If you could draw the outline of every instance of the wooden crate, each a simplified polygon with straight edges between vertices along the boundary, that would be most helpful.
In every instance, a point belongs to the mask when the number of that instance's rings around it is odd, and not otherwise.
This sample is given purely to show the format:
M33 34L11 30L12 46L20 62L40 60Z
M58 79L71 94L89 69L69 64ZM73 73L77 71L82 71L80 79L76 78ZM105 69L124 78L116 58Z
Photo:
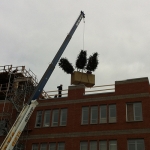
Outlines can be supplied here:
M91 87L95 85L95 75L93 74L83 73L76 71L72 73L71 76L71 84L77 85L82 84L83 84L87 87Z

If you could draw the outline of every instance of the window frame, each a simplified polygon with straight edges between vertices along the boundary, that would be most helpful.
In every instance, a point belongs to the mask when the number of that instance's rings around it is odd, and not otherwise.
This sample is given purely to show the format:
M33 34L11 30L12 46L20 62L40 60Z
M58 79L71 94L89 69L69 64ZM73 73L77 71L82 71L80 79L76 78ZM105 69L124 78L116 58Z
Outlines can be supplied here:
M91 106L90 109L90 124L98 124L98 114L99 110L98 106ZM97 119L96 117L95 122L91 122L94 120L93 117L93 113L96 113L94 111L98 111L96 112L97 117L96 115ZM95 108L96 108L96 109L95 110ZM93 110L92 111L92 109L93 109Z
M51 142L50 141L48 150L56 150L57 143L55 142ZM55 145L53 149L49 149L51 148L51 144L54 144Z
M51 110L46 110L44 111L43 122L43 127L50 127L51 121ZM49 117L49 123L50 124L46 125L45 126L47 118L46 117ZM46 112L49 112L49 114L46 114ZM48 115L49 116L47 116L47 115Z
M60 119L59 126L67 126L67 121L68 109L66 108L64 108L60 110L60 117L59 121ZM64 116L65 114L65 121L63 121L63 116L64 118L63 114ZM65 123L65 124L62 123L66 122ZM64 112L63 113L63 111L64 111Z
M109 150L111 150L111 147L110 142L116 142L115 145L116 143L116 150L117 150L117 144L117 140L109 140ZM113 143L113 145L114 145L114 144Z
M40 143L40 150L48 150L47 149L48 144L46 143ZM46 147L41 147L44 145ZM43 148L44 148L45 149L43 149Z
M110 104L108 105L109 109L108 107L109 113L109 123L116 123L117 121L117 109L116 104ZM115 117L111 117L111 112L110 108L111 106L115 106ZM114 121L111 121L111 118L113 120L114 118Z
M38 110L36 113L35 128L41 128L42 127L43 115L43 110ZM40 126L37 126L38 118L38 114L37 116L38 112L41 112L40 116L41 122L40 121Z
M89 144L89 150L94 150L92 146L94 145L92 145L93 143L97 145L95 145L96 147L96 149L95 150L99 149L98 148L98 144L96 140L92 140L94 141L90 141Z
M99 110L99 116L100 114L99 118L99 122L100 124L107 123L107 105L100 105ZM101 107L105 107L106 118L102 118L101 116L103 108Z
M83 148L87 148L85 149L88 150L88 141L80 141L80 149L81 150L83 149L81 147L86 146ZM85 145L81 145L82 144L87 144Z
M134 119L134 121L141 121L143 120L142 113L142 103L137 103L139 102L133 104ZM135 110L136 108L134 107L137 107L136 104L140 104L140 107L141 111L140 109L141 113L140 116L137 116L141 118L138 120L135 118L137 117L136 114Z
M142 102L133 102L131 103L126 103L126 122L134 122L143 121L143 115ZM141 114L140 115L140 119L138 120L136 119L135 114L136 113L135 110L135 106L136 104L140 104ZM133 119L134 120L129 120L128 115L128 106L131 105L132 105L132 109L133 113L132 111Z
M39 143L32 143L32 149L33 150L38 150L39 148ZM33 147L35 144L37 146L36 149Z
M107 150L107 140L100 140L99 143L99 150L101 150L101 149L100 145L101 147L101 142L105 142L105 146L106 146L105 150ZM104 145L104 144L103 143L103 145ZM102 148L102 150L103 150L103 149Z
M128 150L130 150L129 147L129 142L134 141L132 144L134 144L135 147L135 150L137 150L137 147L138 143L137 142L141 140L142 140L143 144L142 142L143 146L143 150L145 150L145 143L144 139L129 139L128 138L127 143ZM135 142L136 143L134 143L134 142Z
M65 150L65 142L58 142L57 145L57 150L63 150L62 149L60 149L60 144L63 144L63 149L64 150Z
M58 127L59 126L59 111L60 111L59 109L54 109L52 110L52 122L51 122L51 127ZM56 117L56 116L53 116L56 115L56 114L54 114L54 111L57 111L57 122L54 122L55 119L53 118ZM56 123L56 125L53 124ZM56 113L56 112L55 112Z
M84 106L83 108L82 106L82 112L81 121L81 125L88 125L89 123L89 114L90 114L89 110L89 106ZM87 120L83 120L85 111L87 111ZM87 110L83 110L83 109L87 108ZM87 121L86 122L86 123L83 122Z

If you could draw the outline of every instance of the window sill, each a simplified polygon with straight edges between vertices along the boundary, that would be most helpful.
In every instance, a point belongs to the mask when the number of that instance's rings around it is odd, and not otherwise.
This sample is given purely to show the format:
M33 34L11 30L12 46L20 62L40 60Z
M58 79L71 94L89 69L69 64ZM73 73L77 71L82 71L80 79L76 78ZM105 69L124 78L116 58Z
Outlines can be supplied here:
M41 127L33 127L36 129L43 128Z
M92 125L102 125L111 124L115 123L114 124L118 122L105 122L107 123L103 123L91 124L92 123L86 124L81 124L81 126Z
M51 126L53 128L58 127L60 126Z
M110 124L116 124L118 122L107 122Z
M34 127L35 129L44 128L49 128L62 127L66 127L68 125L62 125L58 126L46 126L38 127Z
M81 126L85 126L90 124L81 124Z
M128 123L132 123L137 122L135 123L139 122L143 122L143 120L139 120L137 121L125 121Z
M90 125L98 125L98 123L90 123Z
M61 125L58 127L66 127L68 125Z
M51 126L43 126L43 128L49 128Z

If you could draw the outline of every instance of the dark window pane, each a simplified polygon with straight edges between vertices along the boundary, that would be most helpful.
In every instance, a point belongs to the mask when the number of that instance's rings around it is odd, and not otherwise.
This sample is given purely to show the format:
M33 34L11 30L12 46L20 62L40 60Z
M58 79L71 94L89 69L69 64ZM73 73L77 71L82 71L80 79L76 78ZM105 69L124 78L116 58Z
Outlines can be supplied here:
M50 112L52 111L48 110L46 111L45 111L44 115L44 119L43 126L46 127L50 126Z
M89 118L89 107L83 107L82 110L82 124L88 124Z
M91 119L90 123L93 124L97 124L98 122L98 106L95 106L91 107Z
M38 144L32 144L32 150L38 150Z
M35 128L36 127L41 127L42 121L42 111L37 111L36 120Z
M58 120L59 114L59 110L53 110L52 119L52 126L58 126Z
M67 109L61 109L60 122L60 126L66 126L67 122Z
M88 150L88 142L80 142L80 150Z
M102 105L101 107L100 105L100 123L107 123L107 106L106 105Z
M134 117L133 108L133 104L132 103L128 103L127 106L127 121L134 121Z
M50 143L49 148L49 150L56 150L56 143Z
M62 143L58 143L58 150L65 150L65 143L64 143L60 142Z

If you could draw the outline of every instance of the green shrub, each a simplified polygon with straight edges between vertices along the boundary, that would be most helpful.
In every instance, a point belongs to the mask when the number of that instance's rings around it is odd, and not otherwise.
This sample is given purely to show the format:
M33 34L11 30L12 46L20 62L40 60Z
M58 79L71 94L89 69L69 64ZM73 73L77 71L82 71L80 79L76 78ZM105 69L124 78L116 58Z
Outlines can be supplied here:
M86 68L88 71L95 71L96 67L97 69L98 63L98 53L97 52L95 53L94 54L89 56L88 62Z
M68 74L69 74L73 73L74 69L72 65L67 59L68 58L61 58L58 64L61 69L62 67L62 71L63 69L65 73L66 72Z
M86 65L87 61L87 55L86 51L83 50L82 49L77 57L76 64L76 68L79 69L84 69Z
M87 60L87 55L86 51L83 50L82 49L77 57L76 64L77 71L81 71L77 69L87 69L87 73L92 73L93 70L94 72L97 67L99 62L98 61L98 54L97 52L92 55L91 54ZM61 58L58 64L61 69L62 67L62 70L68 74L72 74L74 71L74 69L72 65L68 60L67 58ZM87 61L88 59L88 63Z

